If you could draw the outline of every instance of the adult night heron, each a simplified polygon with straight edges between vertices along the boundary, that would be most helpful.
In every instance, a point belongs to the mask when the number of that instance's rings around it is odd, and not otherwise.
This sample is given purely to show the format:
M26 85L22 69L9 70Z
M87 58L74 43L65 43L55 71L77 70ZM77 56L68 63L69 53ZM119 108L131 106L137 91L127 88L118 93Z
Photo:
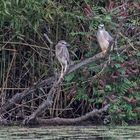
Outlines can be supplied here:
M63 77L67 70L69 62L70 62L69 53L67 47L70 46L66 41L62 40L60 41L59 41L55 47L55 53L57 58L61 65L61 74L59 79L63 78Z
M113 45L113 39L109 33L105 30L104 24L100 24L98 27L97 35L97 39L99 44L101 48L103 53L104 53L105 55L109 48L110 48L111 51L113 48L112 49Z

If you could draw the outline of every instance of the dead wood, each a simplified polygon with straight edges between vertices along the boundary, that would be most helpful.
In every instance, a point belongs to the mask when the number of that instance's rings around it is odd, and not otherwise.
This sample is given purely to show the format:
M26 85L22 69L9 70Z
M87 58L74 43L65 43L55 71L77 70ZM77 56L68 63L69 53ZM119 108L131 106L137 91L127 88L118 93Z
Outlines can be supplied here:
M35 85L27 89L20 93L17 93L10 99L4 104L1 106L0 111L1 116L0 117L3 118L3 116L6 112L9 108L10 109L15 105L21 102L25 97L34 92L36 91L34 90L36 90L40 87L46 86L51 84L52 82L55 78L56 77L53 77L49 78L35 84L33 84Z
M63 80L61 79L57 81L56 79L55 81L47 96L47 100L46 100L39 106L35 112L34 112L29 116L23 120L23 123L24 125L29 123L30 121L35 119L37 115L43 111L44 109L44 111L50 107L51 107L53 102L53 98L56 92L57 88L61 82Z
M96 116L105 111L107 111L107 109L108 109L110 105L109 104L107 105L102 108L98 110L99 109L93 109L91 112L87 113L84 115L80 117L74 118L60 118L58 117L50 119L43 119L37 118L37 122L40 124L45 125L68 125L80 123L80 122L85 121L91 118L92 117Z
M22 101L25 97L34 92L39 88L42 87L46 86L50 86L53 83L54 83L48 94L48 96L47 100L46 100L40 105L36 111L31 114L31 116L30 116L23 121L25 122L29 122L29 120L36 118L36 116L40 113L41 113L42 110L46 109L52 105L52 101L54 96L55 95L51 93L55 93L56 87L57 87L59 83L54 82L57 78L58 76L56 77L51 77L35 84L31 87L27 89L20 93L15 94L13 97L4 104L2 106L0 109L0 114L1 114L0 118L2 119L4 114L5 114L7 110L13 108L13 106ZM106 57L106 55L101 54L103 53L99 53L94 56L90 58L88 58L82 61L77 64L71 65L68 70L66 74L68 74L80 68L93 62L101 59ZM125 49L127 48L123 48L123 50ZM122 48L121 49L122 51Z
M50 77L50 78L43 80L42 81L35 84L31 87L27 89L20 93L15 94L13 97L4 104L3 105L0 109L0 114L2 114L5 110L9 109L9 108L17 103L18 103L24 98L28 95L34 92L37 88L44 87L45 85L49 85L48 86L52 84L55 81L56 77ZM77 64L73 65L70 66L67 73L65 74L68 74L88 64L104 57L102 54L103 53L100 53L90 58L88 58L82 61Z
M59 85L63 79L59 79L58 81L55 81L51 89L48 94L47 100L46 100L39 106L35 112L34 112L28 117L23 120L23 124L28 124L31 120L35 120L35 119L42 111L47 109L52 106L53 100L53 98L55 94L56 89ZM82 62L79 63L73 66L72 66L69 68L67 73L70 73L76 70L81 67L86 65L102 57L106 55L104 55L101 53L98 54L92 57L82 61ZM66 74L65 72L64 77Z

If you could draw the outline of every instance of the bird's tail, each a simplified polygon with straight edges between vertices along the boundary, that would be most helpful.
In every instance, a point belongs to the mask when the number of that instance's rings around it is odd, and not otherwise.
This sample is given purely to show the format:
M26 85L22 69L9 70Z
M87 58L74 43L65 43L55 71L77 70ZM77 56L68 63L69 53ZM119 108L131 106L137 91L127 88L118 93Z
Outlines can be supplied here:
M119 57L117 42L117 37L116 35L115 40L114 38L110 44L110 48L109 46L110 50L108 51L112 52L116 52Z

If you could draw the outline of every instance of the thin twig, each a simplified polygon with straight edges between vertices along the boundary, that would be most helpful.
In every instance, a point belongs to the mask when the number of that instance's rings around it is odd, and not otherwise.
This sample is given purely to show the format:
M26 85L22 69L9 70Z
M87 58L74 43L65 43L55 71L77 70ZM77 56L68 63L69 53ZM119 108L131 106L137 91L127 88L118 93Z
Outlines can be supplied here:
M54 44L53 43L46 33L44 33L44 35L47 40L50 44Z
M138 49L135 48L132 44L130 39L129 39L120 32L119 35L121 35L129 44L133 49L137 51Z
M17 42L3 41L4 42L0 42L0 44L10 44L17 45L30 46L36 48L47 50L51 50L48 48L39 46L26 43ZM0 51L4 49L3 47L1 50L0 48Z
M50 56L49 54L50 58L50 63L49 61L50 65L50 70L54 76L54 72L53 59L53 43L51 39L50 39L46 33L44 33L44 35L47 41L49 42L50 46Z

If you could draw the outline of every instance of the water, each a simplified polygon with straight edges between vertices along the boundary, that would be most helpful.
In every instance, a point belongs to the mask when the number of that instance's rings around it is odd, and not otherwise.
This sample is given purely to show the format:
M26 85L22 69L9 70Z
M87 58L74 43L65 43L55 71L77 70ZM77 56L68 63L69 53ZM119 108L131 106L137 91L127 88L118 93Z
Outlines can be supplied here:
M96 126L54 126L48 127L33 128L19 127L1 127L0 130L0 140L43 140L87 140L126 140L124 139L131 140L140 140L140 126L119 126L112 128L114 127Z

